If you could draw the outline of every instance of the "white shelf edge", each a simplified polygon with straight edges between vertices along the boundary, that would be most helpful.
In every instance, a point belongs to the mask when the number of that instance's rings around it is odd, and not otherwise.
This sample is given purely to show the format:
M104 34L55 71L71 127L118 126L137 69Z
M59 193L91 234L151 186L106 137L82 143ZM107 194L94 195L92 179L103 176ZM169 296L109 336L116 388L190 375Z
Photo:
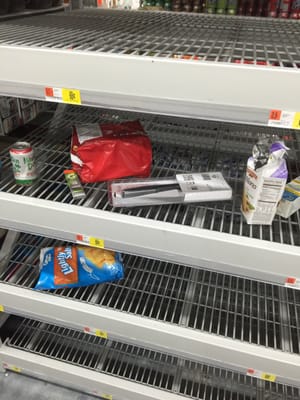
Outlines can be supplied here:
M165 391L136 383L99 372L94 371L60 361L52 359L9 347L4 344L0 349L0 361L14 367L20 368L22 373L41 379L82 391L96 396L107 395L111 395L113 399L150 400L161 400L163 395L164 400L181 400L185 398Z
M291 96L299 82L300 72L291 68L265 67L214 62L200 62L149 57L142 57L95 52L45 49L30 47L0 45L0 52L0 90L1 94L45 100L44 87L63 87L81 90L82 104L154 113L263 125L267 125L270 109L280 109L290 111L300 111L296 96ZM120 71L126 71L126 79L116 79ZM21 70L17 65L24 65ZM177 79L181 75L185 79ZM264 97L258 94L264 92Z
M65 298L0 283L0 302L7 313L15 314L81 330L85 327L90 327L106 331L110 338L175 354L191 359L235 370L245 374L249 368L276 375L278 381L289 384L299 384L299 378L300 358L298 354L293 354L208 333L185 328L179 326L105 308L95 306Z
M264 280L283 285L287 277L300 278L299 262L300 258L300 247L272 242L185 226L124 215L116 213L77 206L0 192L0 226L17 231L32 233L67 241L76 242L76 234L81 234L104 239L106 248L132 254L213 270L260 280Z

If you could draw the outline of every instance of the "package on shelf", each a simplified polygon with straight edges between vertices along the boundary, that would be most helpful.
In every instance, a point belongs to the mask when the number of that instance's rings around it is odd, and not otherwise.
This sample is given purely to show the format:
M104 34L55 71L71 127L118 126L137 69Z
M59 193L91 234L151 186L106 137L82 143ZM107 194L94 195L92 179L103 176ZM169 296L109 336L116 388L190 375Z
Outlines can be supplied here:
M10 117L4 118L5 119L0 118L0 136L3 136L8 134L17 128L21 125L21 121L18 111L17 113L9 116Z
M18 113L18 99L11 97L0 97L0 117L3 119L15 114Z
M36 110L36 106L33 102L33 104L29 105L21 110L20 115L21 121L24 125L36 118L37 114Z
M23 109L33 104L34 104L34 100L30 99L19 98L18 101L19 108L22 110Z
M48 108L49 103L48 103L45 101L35 101L36 113L38 115L42 112L46 111Z
M254 224L271 225L277 210L277 206L282 197L288 174L286 162L284 155L288 149L283 142L276 141L271 144L266 141L262 140L255 145L253 149L253 156L248 158L242 203L242 212L248 224Z
M218 172L208 172L204 173L196 173L178 174L174 177L141 179L131 178L112 181L108 183L108 191L110 204L115 207L133 207L137 206L185 203L200 202L221 201L230 200L232 196L232 190L223 177L222 173Z
M34 119L39 114L47 109L47 102L39 101L28 99L8 97L0 97L0 136L7 135L17 128L21 126L26 124Z
M284 191L283 196L278 206L277 211L277 215L279 215L285 218L289 218L293 213L300 209L300 176L298 176L298 177L287 184Z

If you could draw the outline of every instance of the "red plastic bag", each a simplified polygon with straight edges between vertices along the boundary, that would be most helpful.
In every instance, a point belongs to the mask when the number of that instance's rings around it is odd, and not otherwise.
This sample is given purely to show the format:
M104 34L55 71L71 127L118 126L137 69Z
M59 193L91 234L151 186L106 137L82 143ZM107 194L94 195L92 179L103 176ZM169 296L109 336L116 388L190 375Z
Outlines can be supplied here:
M74 126L73 131L71 149L71 154L72 166L79 176L82 182L90 183L131 176L140 177L148 177L151 171L152 157L152 150L151 143L142 126L139 121L131 121L118 124L90 124Z

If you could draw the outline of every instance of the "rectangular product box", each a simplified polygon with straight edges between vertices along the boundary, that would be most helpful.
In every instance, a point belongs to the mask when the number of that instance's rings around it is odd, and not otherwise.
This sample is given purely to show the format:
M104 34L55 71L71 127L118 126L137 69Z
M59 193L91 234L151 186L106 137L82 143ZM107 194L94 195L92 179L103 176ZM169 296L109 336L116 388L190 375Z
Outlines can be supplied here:
M112 181L108 183L109 200L111 205L118 207L151 206L155 205L179 203L190 203L216 201L230 200L232 196L232 190L225 180L220 172L208 172L206 173L200 173L178 174L176 176L169 178L125 179Z
M285 189L281 200L278 206L277 211L277 215L281 216L285 218L289 218L295 212L300 209L300 176L288 183L285 187Z
M19 98L18 101L19 102L19 106L21 110L33 104L34 104L35 101L31 99L21 98Z
M45 101L35 101L36 115L38 115L42 112L47 110L47 105L49 104Z
M2 96L4 97L0 97L0 118L4 119L10 117L8 116L15 115L18 111L18 98L8 97Z
M20 118L18 113L13 115L12 115L4 119L1 119L0 117L0 136L3 136L8 134L20 126L21 124Z
M35 104L32 104L22 110L21 111L21 116L22 122L24 125L31 121L35 118L36 118L37 114Z
M272 222L276 213L278 203L282 196L286 182L286 179L282 178L268 177L259 172L247 167L244 191L242 202L242 210L248 224L257 224L270 225Z

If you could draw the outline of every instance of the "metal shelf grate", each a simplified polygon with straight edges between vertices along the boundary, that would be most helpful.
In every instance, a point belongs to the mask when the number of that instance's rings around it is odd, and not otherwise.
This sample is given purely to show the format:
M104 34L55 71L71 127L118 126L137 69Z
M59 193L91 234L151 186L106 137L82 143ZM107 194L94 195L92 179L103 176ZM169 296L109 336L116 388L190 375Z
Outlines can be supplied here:
M125 271L125 279L119 282L75 289L62 289L54 291L54 295L152 319L158 321L213 334L296 354L300 354L300 292L270 284L208 271L200 270L185 266L125 255L124 259ZM7 284L11 284L26 288L33 288L37 280L39 269L39 249L56 244L53 240L23 233L15 246L7 266L0 274L0 282Z
M7 148L0 153L4 171L0 183L0 190L4 192L95 208L149 219L190 226L285 244L300 246L300 213L295 213L290 219L276 218L271 226L247 225L240 211L243 180L246 167L246 161L258 136L276 134L284 137L286 144L290 147L288 164L291 177L300 176L300 164L299 135L297 131L289 130L282 131L271 128L198 121L171 117L153 116L135 113L110 111L83 107L68 106L65 112L55 118L51 124L46 123L24 138L34 146L40 171L40 180L32 187L23 187L15 184ZM152 172L152 176L170 176L178 172L186 172L221 171L233 189L233 200L225 202L204 203L185 205L171 205L117 209L110 206L108 202L106 183L85 185L86 199L74 202L64 178L63 171L70 166L69 148L70 144L71 125L80 122L115 122L134 119L140 119L152 141L154 162Z
M9 346L43 356L73 364L96 371L112 375L139 383L186 396L190 398L207 400L213 398L221 400L233 399L246 400L266 399L279 400L298 400L300 395L299 389L274 383L266 383L258 381L254 378L227 370L198 363L166 354L118 342L106 340L76 331L25 319L21 323L8 343Z
M193 60L234 63L241 62L265 63L269 66L300 68L300 27L298 21L240 17L236 18L225 16L197 15L149 12L133 12L106 10L86 10L67 13L59 13L26 18L0 23L0 44L58 49L78 50L88 52L100 52L143 57L147 56L165 58L187 58Z

